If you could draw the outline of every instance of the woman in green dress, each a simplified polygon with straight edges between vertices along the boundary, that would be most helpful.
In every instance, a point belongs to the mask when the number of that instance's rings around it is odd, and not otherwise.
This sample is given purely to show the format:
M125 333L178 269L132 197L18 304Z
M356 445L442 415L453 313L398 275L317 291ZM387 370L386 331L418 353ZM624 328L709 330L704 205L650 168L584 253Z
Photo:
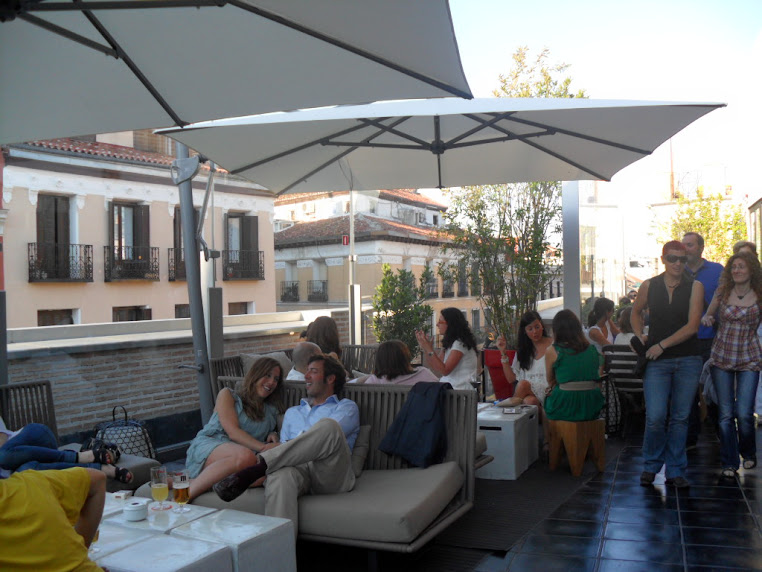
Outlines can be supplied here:
M545 412L548 420L583 421L597 419L604 404L604 399L599 386L602 358L594 346L589 343L584 334L579 319L571 310L562 310L554 317L552 325L555 343L547 350L545 355L548 386L545 404Z

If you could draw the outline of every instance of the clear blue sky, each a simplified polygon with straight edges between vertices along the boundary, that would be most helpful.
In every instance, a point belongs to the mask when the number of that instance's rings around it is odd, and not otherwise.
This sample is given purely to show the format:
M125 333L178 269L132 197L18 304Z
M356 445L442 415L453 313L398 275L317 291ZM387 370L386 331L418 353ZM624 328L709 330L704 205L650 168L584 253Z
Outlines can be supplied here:
M586 89L591 98L726 102L729 108L713 112L673 139L676 169L689 170L724 164L729 183L748 192L762 194L758 168L762 147L762 111L759 96L762 91L762 0L675 0L622 2L599 0L523 2L508 0L449 0L464 69L476 97L488 97L497 85L499 73L509 71L512 63L511 56L517 47L527 45L533 53L545 47L550 49L553 60L572 64L568 73L574 78L573 87ZM665 169L664 146L653 157L623 171L619 177L649 168Z

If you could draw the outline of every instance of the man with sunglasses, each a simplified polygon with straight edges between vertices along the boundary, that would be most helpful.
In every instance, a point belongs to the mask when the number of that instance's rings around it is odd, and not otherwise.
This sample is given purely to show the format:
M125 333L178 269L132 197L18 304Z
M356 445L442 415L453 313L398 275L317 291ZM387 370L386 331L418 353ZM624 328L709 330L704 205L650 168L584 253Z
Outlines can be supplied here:
M686 441L691 404L696 394L702 363L697 334L703 312L703 285L684 271L688 258L685 245L677 241L670 241L663 246L662 257L666 272L643 282L633 305L631 323L635 334L645 347L645 356L648 361L643 378L644 395L646 406L646 424L643 443L644 468L639 483L644 486L652 485L658 472L665 466L666 485L678 488L689 487L684 473L687 466ZM646 308L650 311L649 335L643 335L643 312Z
M704 246L704 238L696 232L687 232L681 240L686 249L686 254L688 258L685 271L704 286L704 314L710 303L719 284L719 279L723 269L723 265L715 262L708 261L702 257ZM699 389L697 393L692 406L689 422L687 446L690 449L696 446L701 427L699 401ZM703 362L708 362L715 333L715 327L700 325L698 333L698 341Z

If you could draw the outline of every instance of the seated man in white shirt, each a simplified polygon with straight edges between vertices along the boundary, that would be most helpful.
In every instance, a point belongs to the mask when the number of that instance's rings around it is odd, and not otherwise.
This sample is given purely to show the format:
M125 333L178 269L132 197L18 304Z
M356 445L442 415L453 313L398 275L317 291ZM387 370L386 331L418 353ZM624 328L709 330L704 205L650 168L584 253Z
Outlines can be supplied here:
M293 366L285 379L293 381L304 381L310 358L321 353L320 347L313 342L298 342L294 347L292 355L293 361Z
M321 354L310 359L305 378L308 397L286 411L280 435L281 443L270 443L259 452L257 464L229 476L214 485L213 489L222 500L229 502L241 495L250 486L265 477L265 515L287 518L294 522L294 532L298 533L298 497L307 494L329 494L352 491L356 480L351 465L351 452L359 432L359 410L355 402L337 397L346 382L346 374L340 362L333 357Z

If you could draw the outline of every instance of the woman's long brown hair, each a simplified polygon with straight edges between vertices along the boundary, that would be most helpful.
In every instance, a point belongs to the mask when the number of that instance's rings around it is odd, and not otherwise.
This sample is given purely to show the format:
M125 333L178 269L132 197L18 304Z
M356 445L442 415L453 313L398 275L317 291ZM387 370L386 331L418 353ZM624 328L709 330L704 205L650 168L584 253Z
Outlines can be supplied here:
M732 277L732 264L737 260L742 260L746 265L750 274L750 285L757 297L758 302L762 302L762 269L759 261L753 254L746 252L741 252L733 255L729 258L720 277L716 294L721 302L726 302L735 284Z
M265 402L275 406L281 414L286 409L283 400L282 382L284 375L280 363L274 359L266 357L262 357L255 362L247 373L237 390L237 394L241 397L244 411L249 418L256 421L260 421L264 419L265 407ZM256 390L256 382L265 376L275 367L278 367L280 371L280 376L277 381L276 389L265 399L260 398Z

